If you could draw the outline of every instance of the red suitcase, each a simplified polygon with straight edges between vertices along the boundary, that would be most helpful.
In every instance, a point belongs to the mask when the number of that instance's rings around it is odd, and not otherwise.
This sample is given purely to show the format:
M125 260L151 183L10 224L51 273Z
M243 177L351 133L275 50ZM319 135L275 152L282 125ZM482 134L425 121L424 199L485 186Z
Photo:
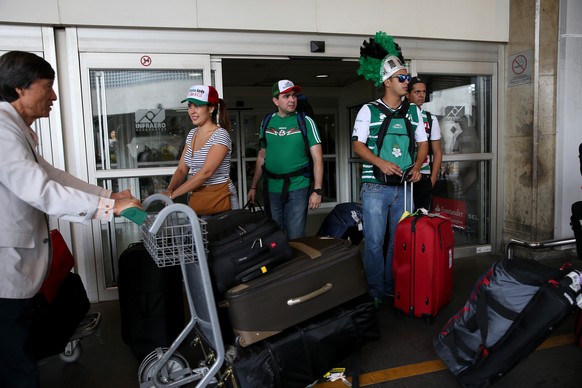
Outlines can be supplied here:
M394 305L398 313L423 318L430 324L436 315L450 300L452 295L454 239L451 220L438 214L421 214L407 217L400 221L396 230L393 269L395 288Z
M65 279L68 275L70 271L74 268L75 262L74 258L59 230L55 229L50 231L50 236L52 243L52 259L47 278L44 281L38 293L43 293L48 303L52 302Z

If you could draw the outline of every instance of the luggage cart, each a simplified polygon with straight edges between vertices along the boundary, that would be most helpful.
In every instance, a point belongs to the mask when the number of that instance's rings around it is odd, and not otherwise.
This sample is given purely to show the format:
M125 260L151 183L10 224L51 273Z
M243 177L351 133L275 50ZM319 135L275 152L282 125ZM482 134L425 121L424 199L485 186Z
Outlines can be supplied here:
M188 323L169 348L158 348L145 357L138 370L139 388L160 387L177 387L196 382L195 388L208 386L210 383L220 385L217 379L218 373L225 360L225 352L207 260L205 221L198 218L194 210L183 204L174 204L165 196L158 194L146 198L142 205L145 210L155 201L163 201L167 205L157 214L149 214L142 226L142 237L146 248L158 266L180 265L183 276L184 286L191 317ZM176 351L193 330L210 345L213 355L199 362L197 369L191 369L186 359Z

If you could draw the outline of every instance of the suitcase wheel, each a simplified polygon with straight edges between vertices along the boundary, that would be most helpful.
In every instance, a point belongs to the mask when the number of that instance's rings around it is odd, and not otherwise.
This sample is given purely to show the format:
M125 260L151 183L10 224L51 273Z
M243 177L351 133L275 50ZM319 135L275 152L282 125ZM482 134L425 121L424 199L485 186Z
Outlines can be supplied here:
M430 315L426 315L424 316L423 317L423 318L426 324L428 325L432 325L434 322L434 318Z
M240 348L241 346L242 348L241 341L241 337L242 336L238 335L234 338L234 344L235 346Z
M64 362L69 363L73 363L79 359L82 353L82 348L81 344L78 340L74 340L69 342L63 352L59 354L59 358Z

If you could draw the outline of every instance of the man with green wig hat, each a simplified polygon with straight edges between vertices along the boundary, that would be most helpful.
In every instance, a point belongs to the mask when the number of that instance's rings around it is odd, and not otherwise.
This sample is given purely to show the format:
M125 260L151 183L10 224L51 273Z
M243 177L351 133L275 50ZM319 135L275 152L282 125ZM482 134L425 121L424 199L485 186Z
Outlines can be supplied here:
M396 227L405 209L405 188L404 181L416 182L421 179L420 168L428 153L428 144L421 113L416 105L410 104L403 99L407 92L410 79L399 48L392 37L378 31L375 36L364 42L361 50L359 74L374 82L376 86L383 86L384 94L381 98L364 105L357 114L352 134L352 144L354 152L363 159L361 196L363 211L365 245L364 252L364 261L370 294L374 299L377 308L385 297L393 297L394 287L392 268ZM385 252L384 245L386 231L388 236L388 244ZM407 198L411 198L410 194L411 185L407 185ZM382 126L386 118L386 124Z

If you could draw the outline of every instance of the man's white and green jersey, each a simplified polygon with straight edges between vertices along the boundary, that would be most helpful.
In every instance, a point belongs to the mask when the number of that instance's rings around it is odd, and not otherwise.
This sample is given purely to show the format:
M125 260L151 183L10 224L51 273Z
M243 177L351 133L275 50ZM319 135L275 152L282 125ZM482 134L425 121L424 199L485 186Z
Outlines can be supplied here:
M385 116L381 111L372 104L368 103L363 106L359 111L356 118L352 134L352 141L359 141L366 144L373 154L378 155L378 151L376 148L376 144L380 128L384 120ZM427 141L427 137L419 108L414 104L411 103L406 117L412 124L415 129L414 134L416 143ZM373 169L373 165L364 161L362 175L362 183L383 183L374 177ZM376 101L386 106L380 98ZM388 107L387 107L391 111L396 111Z

